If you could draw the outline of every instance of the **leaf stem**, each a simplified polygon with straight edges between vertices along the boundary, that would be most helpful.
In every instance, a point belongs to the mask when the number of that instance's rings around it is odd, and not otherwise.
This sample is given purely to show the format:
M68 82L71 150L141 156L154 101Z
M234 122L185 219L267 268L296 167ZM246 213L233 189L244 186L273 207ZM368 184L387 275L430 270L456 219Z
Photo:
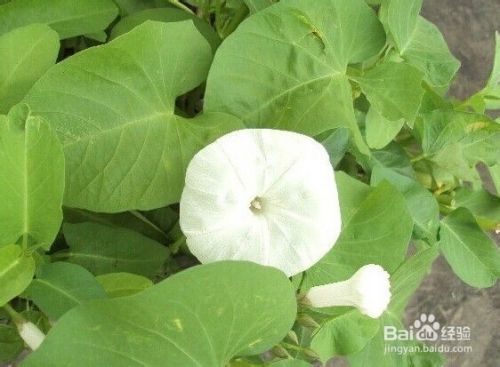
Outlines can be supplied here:
M16 324L22 323L27 321L8 303L1 307L4 309L14 322Z
M249 13L249 8L244 4L242 4L231 21L224 27L221 33L221 36L223 39L227 37L236 30L236 29L239 25L246 17Z
M22 236L22 248L23 250L27 250L28 246L28 234L26 233L25 232Z
M169 0L169 4L170 3L176 7L185 11L186 11L191 14L196 16L196 15L189 7L182 3L178 0Z
M427 155L425 154L421 154L419 155L418 155L410 159L411 162L413 163L423 160L427 158Z
M141 213L139 211L135 210L129 212L131 213L131 214L149 226L154 230L158 232L160 235L166 239L168 239L168 235L160 228Z

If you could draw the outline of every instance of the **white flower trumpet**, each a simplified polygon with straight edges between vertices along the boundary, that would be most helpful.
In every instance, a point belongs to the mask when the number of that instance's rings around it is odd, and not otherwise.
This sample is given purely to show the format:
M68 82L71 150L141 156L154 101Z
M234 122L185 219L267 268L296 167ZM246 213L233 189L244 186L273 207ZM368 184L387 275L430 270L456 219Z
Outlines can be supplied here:
M340 233L341 225L340 211L334 173L328 154L323 146L310 137L293 132L265 129L246 129L227 134L203 149L193 158L187 169L185 186L180 203L180 225L187 239L187 244L192 253L203 263L225 260L245 260L275 267L292 276L307 269L322 258L333 246Z
M378 265L371 264L361 267L350 279L343 281L314 287L309 290L305 296L308 304L314 307L351 306L358 308L361 313L373 318L379 318L386 309L391 299L389 275L382 267Z
M45 334L34 324L32 322L24 321L16 324L19 334L29 348L34 351L39 347L45 338Z

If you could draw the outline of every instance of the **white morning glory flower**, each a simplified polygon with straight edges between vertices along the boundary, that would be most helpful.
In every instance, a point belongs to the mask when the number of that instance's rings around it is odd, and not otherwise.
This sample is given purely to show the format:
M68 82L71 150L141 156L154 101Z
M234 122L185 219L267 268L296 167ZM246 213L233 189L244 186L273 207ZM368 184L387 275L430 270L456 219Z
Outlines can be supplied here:
M203 149L194 157L188 166L185 185L180 204L180 225L187 238L187 244L192 253L203 263L225 260L245 260L275 267L290 276L306 270L318 261L332 248L341 231L341 218L334 173L328 154L323 146L310 137L293 132L265 129L246 129L227 134Z
M362 267L349 279L344 281L314 287L310 289L306 295L306 302L314 307L351 306L358 308L360 312L370 317L375 318L379 318L387 308L391 298L389 275L380 265L369 264Z

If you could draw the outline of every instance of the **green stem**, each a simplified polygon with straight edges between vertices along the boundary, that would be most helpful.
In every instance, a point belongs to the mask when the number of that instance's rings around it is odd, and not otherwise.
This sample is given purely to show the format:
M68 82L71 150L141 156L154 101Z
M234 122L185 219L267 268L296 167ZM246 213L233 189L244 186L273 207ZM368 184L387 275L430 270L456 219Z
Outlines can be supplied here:
M8 303L1 307L7 312L8 316L9 315L16 325L19 324L26 322L26 320L13 308Z
M418 155L410 159L411 162L413 163L423 160L427 158L427 155L425 154L421 154L419 155Z
M22 248L23 250L27 250L28 246L28 234L26 233L24 233L22 237Z
M146 217L141 213L138 211L134 210L129 212L131 213L131 214L149 226L154 230L158 232L160 235L166 239L168 239L168 235L160 228L152 222Z
M249 11L248 7L244 4L242 4L242 5L238 10L233 18L224 28L221 33L221 37L224 38L228 37L232 32L234 32L239 25L246 17L249 13Z
M178 8L188 12L191 14L196 16L196 14L188 7L182 3L178 0L169 0L170 3Z

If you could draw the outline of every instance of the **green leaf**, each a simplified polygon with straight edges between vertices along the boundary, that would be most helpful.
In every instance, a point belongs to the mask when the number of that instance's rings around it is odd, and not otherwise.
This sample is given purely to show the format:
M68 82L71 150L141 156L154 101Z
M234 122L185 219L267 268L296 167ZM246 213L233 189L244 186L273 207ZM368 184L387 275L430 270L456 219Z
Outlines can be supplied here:
M48 68L54 64L57 58L59 49L59 38L56 32L46 25L38 24L35 24L16 29L0 36L0 60L2 60L2 67L0 70L0 113L7 113L11 107L20 101L32 86L36 80L46 72Z
M373 190L371 187L341 171L336 172L336 180L338 192L341 199L341 216L343 220L343 226L350 221L352 216L358 211L358 209L366 198Z
M205 114L192 119L186 119L175 114L175 98L200 85L205 78L212 58L212 50L209 44L190 21L169 23L147 22L104 46L91 48L72 56L49 70L35 85L26 100L36 112L47 118L58 133L64 147L67 167L65 205L100 212L118 212L134 209L146 210L162 207L178 201L183 187L186 166L194 154L201 148L221 135L240 126L240 122L232 116L220 114Z
M352 213L348 219L343 216L343 227L340 237L331 251L319 262L307 271L304 283L304 288L346 279L353 275L361 266L368 264L379 264L389 272L394 271L404 259L413 227L413 221L409 214L404 197L390 184L383 182L372 191ZM345 204L345 198L339 189L341 209ZM344 208L342 214L346 213Z
M87 222L91 222L101 224L108 226L126 228L144 235L158 242L164 242L170 239L167 233L172 229L178 220L179 214L169 207L166 207L145 212L131 211L113 214L99 213L92 212L80 209L68 208L64 208L64 222L73 224Z
M104 274L96 277L97 281L101 284L108 296L112 298L132 295L140 292L154 285L150 279L135 274L125 273L110 273L108 274Z
M7 245L0 248L0 284L2 285L0 289L0 307L4 305L11 300L23 292L28 286L32 280L35 270L35 262L31 256L24 253L21 247L16 245Z
M70 249L58 252L53 257L80 265L97 275L115 272L128 272L153 277L168 258L169 254L168 248L155 241L129 229L114 227L89 222L77 224L65 224L63 230L65 238Z
M208 77L205 107L206 111L222 111L240 117L248 127L265 127L295 131L315 136L325 131L341 127L349 128L358 148L364 153L368 151L357 126L352 105L352 90L346 75L346 69L349 64L361 62L377 54L385 43L385 35L382 26L372 9L362 0L331 0L316 2L296 0L279 3L267 8L250 17L220 46Z
M214 51L216 50L221 41L210 25L206 22L181 9L171 8L154 8L137 12L122 19L113 27L110 37L111 40L132 30L137 26L149 20L156 21L165 22L165 23L191 20L201 34L204 35L211 45Z
M0 324L0 363L5 363L12 362L24 349L24 341L20 337L15 327L7 325Z
M339 128L337 129L329 130L314 138L321 143L325 148L329 154L331 163L334 167L341 161L348 149L349 145L349 130L345 128Z
M422 73L417 69L407 64L402 63L386 62L379 65L370 70L360 77L353 78L358 81L362 90L371 104L381 115L389 120L394 121L405 119L413 122L420 107L424 91L422 87Z
M402 119L395 121L391 121L382 116L373 106L368 112L366 116L366 139L369 147L375 149L381 149L388 145L397 135L406 122Z
M391 0L388 2L387 15L387 22L394 41L398 49L402 51L406 50L413 40L418 18L422 5L423 0Z
M313 337L311 344L311 348L319 354L322 362L325 362L334 356L352 354L359 351L374 337L378 330L380 325L379 320L363 315L357 310L352 310L325 322Z
M459 177L468 178L463 172L467 173L468 167L474 166L478 161L482 161L489 165L494 165L500 158L500 125L487 117L479 114L445 110L437 110L423 116L422 120L417 121L416 128L419 134L424 155L430 158L441 167L446 168Z
M455 191L454 204L455 207L463 207L469 209L474 215L479 223L491 229L500 228L500 198L491 194L483 189L480 189L473 191L466 188L460 188Z
M422 17L418 17L417 24L414 34L413 40L402 54L403 58L408 62L423 72L426 80L432 85L444 92L447 89L460 67L460 61L453 56L449 49L443 36L438 28L433 24Z
M218 262L185 270L134 296L97 301L82 306L69 313L56 324L40 348L25 360L23 367L37 366L108 367L120 367L124 365L225 367L234 356L260 354L280 341L291 328L296 316L296 298L291 284L284 274L276 269L245 262Z
M92 299L105 298L106 294L104 290L91 273L78 265L62 262L57 262L41 266L37 271L36 277L23 295L30 299L52 320L57 320L63 315L71 309L84 302Z
M460 63L451 53L442 34L436 26L419 15L420 9L422 4L422 0L392 0L384 3L382 12L387 12L387 26L401 57L424 73L426 81L433 86L444 92L448 89L449 85L460 66Z
M386 168L398 173L399 174L411 178L416 178L416 174L413 168L410 160L406 152L401 145L393 142L387 146L383 149L372 152L372 160L369 165L372 167L379 165Z
M406 176L400 174L390 169L378 165L373 168L371 179L371 184L376 185L385 180L386 180L396 187L404 196L411 216L412 216L415 226L414 231L418 238L428 238L431 242L435 241L439 225L439 207L437 201L431 193L416 181Z
M421 251L410 257L391 275L391 301L388 308L390 312L398 316L402 315L408 303L427 274L429 274L433 263L438 255L438 251L436 247L432 247Z
M111 23L118 13L118 9L112 0L87 0L83 1L65 0L47 0L42 2L37 0L13 0L10 2L0 6L0 34L6 33L13 29L34 23L39 23L46 24L59 33L61 39L69 38L80 35L102 31Z
M348 356L348 359L351 367L364 367L368 366L373 367L435 367L444 365L444 359L439 353L433 352L413 352L419 348L422 350L423 344L412 341L393 341L389 342L384 339L384 326L394 326L399 329L404 329L404 325L393 315L386 313L380 320L381 325L377 334L367 345L363 350L358 353ZM385 351L389 347L400 348L401 352Z
M4 244L15 243L23 236L23 243L41 246L45 249L49 249L58 232L62 218L62 201L64 189L64 156L59 142L55 134L47 123L40 118L33 116L29 109L26 105L17 105L9 112L8 116L0 116L0 203L0 222L2 226L0 233L0 246Z
M455 273L466 283L474 287L481 288L493 286L500 275L500 252L493 242L481 229L477 224L472 214L466 208L458 208L442 220L439 245L442 252Z

